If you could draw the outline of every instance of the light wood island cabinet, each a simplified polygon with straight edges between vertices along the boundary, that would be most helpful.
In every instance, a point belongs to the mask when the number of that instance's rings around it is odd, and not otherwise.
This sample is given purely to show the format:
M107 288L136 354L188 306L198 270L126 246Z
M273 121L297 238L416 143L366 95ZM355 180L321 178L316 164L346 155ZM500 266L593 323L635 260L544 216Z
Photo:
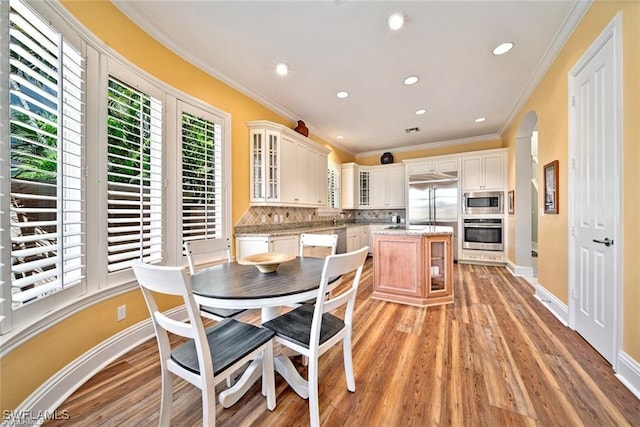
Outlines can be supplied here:
M373 265L374 273L373 298L394 302L422 306L426 306L453 303L452 275L453 269L452 236L453 230L449 227L438 227L428 226L416 229L381 230L375 231L373 240L375 245Z

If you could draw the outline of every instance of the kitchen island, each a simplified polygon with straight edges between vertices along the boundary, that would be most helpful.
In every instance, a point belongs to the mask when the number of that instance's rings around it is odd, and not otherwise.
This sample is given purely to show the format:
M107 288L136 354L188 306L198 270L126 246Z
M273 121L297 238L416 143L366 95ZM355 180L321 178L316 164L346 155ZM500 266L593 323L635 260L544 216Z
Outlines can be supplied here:
M421 306L428 306L452 303L454 298L452 283L453 266L452 245L453 228L438 226L396 226L374 232L373 241L375 246L373 262L374 276L373 298L393 302Z

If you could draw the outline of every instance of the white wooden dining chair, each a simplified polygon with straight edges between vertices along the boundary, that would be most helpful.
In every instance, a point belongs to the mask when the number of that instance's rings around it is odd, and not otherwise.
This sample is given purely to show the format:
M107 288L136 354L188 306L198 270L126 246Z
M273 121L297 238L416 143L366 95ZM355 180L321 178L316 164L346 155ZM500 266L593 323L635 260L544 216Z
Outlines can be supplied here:
M264 323L263 327L273 330L276 335L276 342L290 348L308 358L308 372L307 377L310 419L312 426L320 426L318 384L318 358L334 345L342 341L346 381L348 390L354 393L355 385L351 350L352 344L352 331L353 317L356 295L364 263L367 256L368 246L358 250L343 254L330 255L326 257L315 304L303 304L291 311ZM327 289L331 278L355 272L352 284L326 299ZM343 317L330 312L346 304Z
M199 260L204 260L208 262L217 261L232 262L230 238L217 238L215 239L209 239L189 240L184 242L184 253L187 259L191 275L197 273L196 265ZM230 309L200 305L201 316L217 321L229 318L235 318L246 311L245 309Z
M300 234L299 252L299 256L305 256L305 248L327 248L328 255L333 255L336 253L338 236L337 234L325 234L305 233ZM318 256L312 253L311 256ZM322 257L326 256L322 253Z
M311 250L311 254L308 253L306 256L319 257L323 258L329 255L333 255L336 253L338 236L337 234L327 234L305 233L300 234L299 252L299 256L304 258L305 254L305 248L309 248L307 251ZM334 281L330 283L329 292L334 288L340 284L340 279L338 278ZM320 248L325 249L324 253L318 254L312 250ZM312 303L316 300L311 301L301 301L301 303ZM306 358L303 358L303 365L307 364ZM295 305L296 308L299 305Z
M269 411L275 408L275 394L273 360L273 332L267 329L229 319L217 323L212 327L205 330L194 299L189 280L184 268L149 265L135 262L133 269L149 309L156 334L160 356L162 384L160 416L159 425L169 426L171 415L173 384L172 372L202 390L203 426L214 426L216 417L215 386L237 370L246 363L262 354L263 364L263 388ZM188 317L188 323L170 318L159 310L153 293L178 296L182 297ZM169 334L178 335L188 340L172 349Z

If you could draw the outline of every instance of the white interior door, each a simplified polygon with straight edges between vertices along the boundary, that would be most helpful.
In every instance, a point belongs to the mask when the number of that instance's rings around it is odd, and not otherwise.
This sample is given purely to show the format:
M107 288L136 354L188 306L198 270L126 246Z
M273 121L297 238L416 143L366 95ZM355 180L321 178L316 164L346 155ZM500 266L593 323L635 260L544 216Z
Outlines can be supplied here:
M572 237L571 260L572 279L570 309L574 328L598 351L610 362L614 363L617 332L617 300L619 293L618 249L619 193L622 172L619 163L618 154L620 150L618 96L616 88L619 70L615 60L616 49L614 37L609 37L586 54L575 74L571 76L572 132L572 184L570 194L572 199L570 216Z

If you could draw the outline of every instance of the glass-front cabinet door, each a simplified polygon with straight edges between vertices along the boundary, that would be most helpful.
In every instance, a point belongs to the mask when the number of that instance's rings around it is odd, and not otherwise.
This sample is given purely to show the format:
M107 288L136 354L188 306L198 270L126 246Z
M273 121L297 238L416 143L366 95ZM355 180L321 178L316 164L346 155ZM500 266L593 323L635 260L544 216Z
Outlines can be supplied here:
M451 235L444 235L442 236L430 236L425 239L426 268L425 269L427 293L427 299L433 301L443 302L453 301L451 261L452 257Z
M251 175L250 180L251 184L251 202L256 203L278 201L280 197L279 178L279 133L268 130L260 129L250 130L251 158Z
M359 173L359 207L366 207L370 205L370 194L371 186L370 171L364 171L360 170Z
M264 131L250 131L251 149L251 175L250 179L251 185L251 202L260 201L264 201L265 197L265 186L263 169L264 165Z
M266 130L266 137L267 142L266 147L266 161L265 170L267 175L266 188L266 201L278 201L280 197L279 180L280 182L279 171L279 134Z

